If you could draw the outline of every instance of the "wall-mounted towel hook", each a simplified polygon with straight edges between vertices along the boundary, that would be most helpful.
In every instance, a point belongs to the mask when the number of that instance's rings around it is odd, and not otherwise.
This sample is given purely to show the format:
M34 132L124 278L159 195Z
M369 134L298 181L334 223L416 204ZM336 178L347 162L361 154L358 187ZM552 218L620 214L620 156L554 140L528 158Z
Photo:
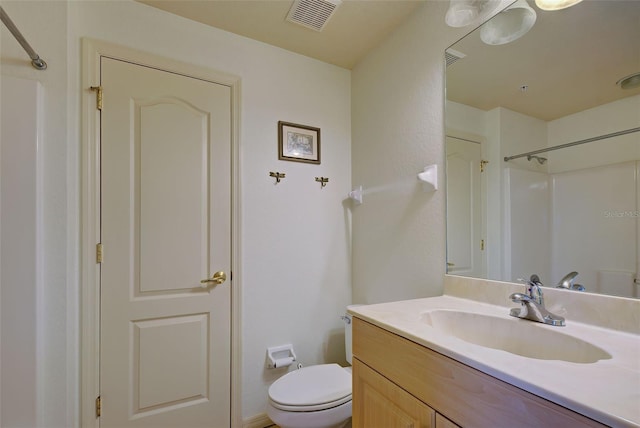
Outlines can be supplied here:
M270 171L269 176L272 177L276 178L276 183L280 183L281 179L284 178L285 178L285 173L275 172L271 172Z
M321 183L321 188L324 188L329 180L329 178L323 177L315 177L315 181Z

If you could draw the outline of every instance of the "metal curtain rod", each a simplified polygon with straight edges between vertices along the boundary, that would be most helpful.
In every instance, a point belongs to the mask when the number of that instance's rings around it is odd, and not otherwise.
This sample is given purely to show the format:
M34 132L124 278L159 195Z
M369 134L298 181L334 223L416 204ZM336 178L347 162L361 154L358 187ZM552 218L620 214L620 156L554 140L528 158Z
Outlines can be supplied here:
M32 48L9 17L0 5L0 18L1 20L16 39L18 42L27 53L31 59L31 63L33 67L39 70L45 70L47 66L46 62L40 58L36 52Z
M517 155L514 156L504 157L504 161L507 162L511 160L519 158L538 154L574 146L587 143L609 138L620 136L640 131L640 127L636 127L625 130L590 138L573 142L555 146L549 148L541 149Z

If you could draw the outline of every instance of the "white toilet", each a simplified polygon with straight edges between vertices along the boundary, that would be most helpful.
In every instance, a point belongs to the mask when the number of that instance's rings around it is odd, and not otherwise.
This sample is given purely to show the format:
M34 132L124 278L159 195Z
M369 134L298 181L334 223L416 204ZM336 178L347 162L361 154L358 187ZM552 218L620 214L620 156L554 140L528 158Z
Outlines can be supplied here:
M268 391L269 396L267 414L274 423L282 428L339 428L344 427L350 422L352 413L352 384L351 367L344 368L336 364L323 364L301 368L288 373L277 380L271 385ZM344 318L345 322L345 337L346 359L351 365L351 316L347 314Z

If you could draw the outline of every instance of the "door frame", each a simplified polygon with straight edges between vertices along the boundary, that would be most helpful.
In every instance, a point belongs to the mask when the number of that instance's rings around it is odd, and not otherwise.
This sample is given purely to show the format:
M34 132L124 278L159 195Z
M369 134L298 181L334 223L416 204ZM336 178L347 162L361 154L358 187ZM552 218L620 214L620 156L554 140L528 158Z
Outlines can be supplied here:
M489 242L487 228L487 194L488 172L486 171L480 173L479 193L480 191L480 239L485 240L485 249L480 252L480 273L484 278L487 273L487 242ZM446 138L452 138L479 144L481 149L480 152L481 161L491 158L486 152L487 139L482 135L446 128L445 133L445 156L445 178L446 176ZM492 166L489 163L489 168Z
M241 397L241 306L240 244L239 131L239 110L240 78L237 76L155 55L95 39L82 38L81 160L81 279L80 350L81 354L80 425L87 428L99 427L99 420L96 416L96 399L100 393L99 375L100 361L100 268L96 261L96 246L100 241L100 112L96 107L96 93L89 88L100 85L100 59L104 56L227 86L231 89L231 154L232 158L231 187L231 269L235 274L231 283L231 400L230 417L232 427L242 426ZM108 248L104 255L108 258Z

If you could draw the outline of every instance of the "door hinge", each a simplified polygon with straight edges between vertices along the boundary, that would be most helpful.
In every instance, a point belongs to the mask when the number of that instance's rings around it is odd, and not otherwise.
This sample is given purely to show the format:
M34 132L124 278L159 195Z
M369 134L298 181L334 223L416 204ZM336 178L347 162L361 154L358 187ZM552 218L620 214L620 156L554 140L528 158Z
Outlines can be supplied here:
M98 396L95 401L96 411L96 417L100 417L101 415L101 398L102 397Z
M480 163L480 172L484 172L485 170L485 166L490 162L486 160L481 160Z
M481 251L484 251L485 247L485 242L483 238L480 243L480 247Z
M97 244L96 245L96 263L102 263L103 261L103 244L99 243Z
M103 88L100 86L91 86L90 88L91 90L96 92L96 108L101 111L103 107Z

